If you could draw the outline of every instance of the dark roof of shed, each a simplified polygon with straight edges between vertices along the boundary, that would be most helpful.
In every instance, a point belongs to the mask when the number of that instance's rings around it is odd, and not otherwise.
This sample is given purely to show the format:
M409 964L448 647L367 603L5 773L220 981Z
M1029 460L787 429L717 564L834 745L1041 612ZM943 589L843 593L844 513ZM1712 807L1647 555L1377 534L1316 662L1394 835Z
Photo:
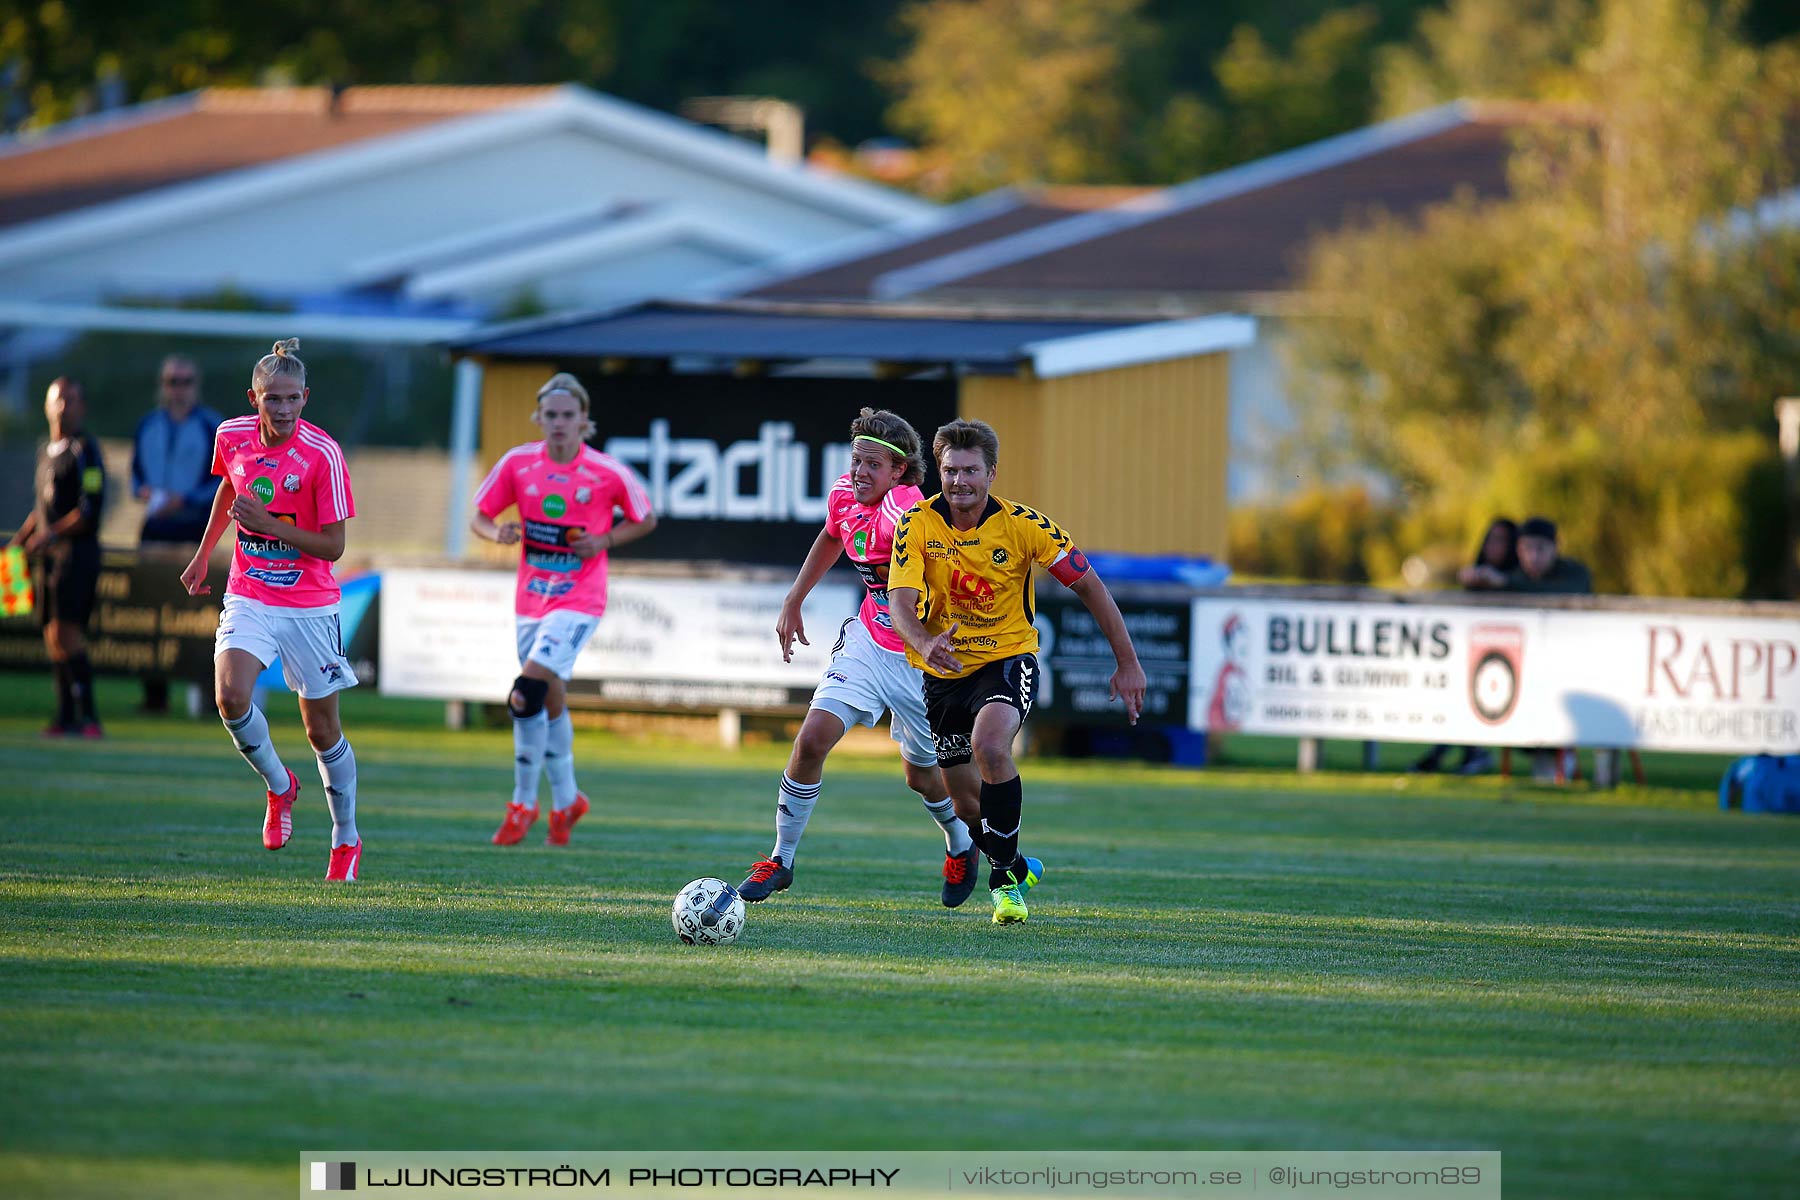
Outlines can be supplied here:
M585 357L654 358L697 357L783 361L846 359L916 363L960 363L975 366L1012 366L1029 358L1025 348L1035 343L1128 327L1140 323L1129 319L987 318L890 310L847 311L846 306L806 306L729 302L713 304L650 303L615 313L533 322L524 326L496 327L451 344L460 353L507 358L563 359Z

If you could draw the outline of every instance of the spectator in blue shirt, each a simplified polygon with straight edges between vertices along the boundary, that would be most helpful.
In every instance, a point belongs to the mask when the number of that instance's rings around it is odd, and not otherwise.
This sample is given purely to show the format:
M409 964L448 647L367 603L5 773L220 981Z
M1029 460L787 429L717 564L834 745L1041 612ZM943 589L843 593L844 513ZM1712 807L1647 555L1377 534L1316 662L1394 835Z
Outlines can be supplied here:
M200 376L196 362L184 356L170 355L160 367L160 403L140 421L135 434L131 473L133 493L147 505L139 546L146 548L179 547L178 554L188 554L204 535L217 486L211 472L214 438L222 416L198 403ZM144 677L144 711L168 711L168 678L153 674Z
M161 366L159 405L141 420L135 434L131 475L134 494L147 505L140 545L172 544L191 547L203 538L217 483L210 474L214 435L222 417L198 403L200 374L194 361L182 356L168 356Z

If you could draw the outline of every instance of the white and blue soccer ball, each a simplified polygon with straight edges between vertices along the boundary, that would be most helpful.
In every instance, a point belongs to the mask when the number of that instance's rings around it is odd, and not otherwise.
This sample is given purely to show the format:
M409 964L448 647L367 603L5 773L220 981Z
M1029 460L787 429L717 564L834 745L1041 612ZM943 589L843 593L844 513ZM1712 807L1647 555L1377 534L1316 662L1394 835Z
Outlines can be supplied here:
M694 880L681 889L672 906L672 923L679 940L688 945L719 945L733 942L743 928L745 917L745 904L735 887L720 879L707 877Z

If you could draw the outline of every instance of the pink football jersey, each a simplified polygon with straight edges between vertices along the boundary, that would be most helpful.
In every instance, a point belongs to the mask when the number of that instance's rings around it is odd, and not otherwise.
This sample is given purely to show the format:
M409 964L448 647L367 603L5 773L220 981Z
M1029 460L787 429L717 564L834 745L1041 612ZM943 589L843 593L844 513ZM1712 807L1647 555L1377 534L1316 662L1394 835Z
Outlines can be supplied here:
M893 629L887 594L888 569L896 525L905 512L923 497L919 488L911 485L896 485L875 505L862 505L856 499L848 473L835 483L829 494L825 529L842 542L845 550L869 589L858 615L880 647L903 654L904 642Z
M626 463L585 445L571 463L559 464L548 456L543 441L518 446L500 458L475 495L478 509L492 519L516 503L524 530L515 609L520 617L535 618L563 608L600 617L606 605L608 569L605 550L584 561L569 548L572 539L605 533L613 528L617 508L632 522L647 520L652 510L646 486Z
M326 525L354 517L355 511L343 453L335 441L321 429L301 419L287 441L277 446L264 446L255 414L222 421L216 432L212 473L228 480L237 495L254 495L277 519L306 531L318 531ZM316 608L336 604L341 593L330 562L307 555L286 543L239 527L227 592L282 608Z

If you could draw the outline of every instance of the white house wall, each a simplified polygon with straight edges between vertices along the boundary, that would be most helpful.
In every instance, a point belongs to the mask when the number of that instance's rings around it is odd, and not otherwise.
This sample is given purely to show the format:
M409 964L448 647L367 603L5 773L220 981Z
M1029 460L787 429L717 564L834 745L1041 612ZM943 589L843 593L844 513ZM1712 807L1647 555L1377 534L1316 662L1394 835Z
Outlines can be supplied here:
M231 285L253 291L318 293L342 287L351 264L376 255L540 213L566 209L574 200L679 201L691 209L720 213L754 229L784 254L862 233L871 225L635 150L608 143L577 129L560 129L507 143L462 149L456 155L317 189L299 188L283 198L167 226L152 236L124 237L16 263L0 272L0 290L17 298L91 302L118 294L192 294Z
M476 290L470 298L501 312L526 293L551 309L596 308L632 302L647 295L670 295L695 279L709 278L745 267L745 261L702 246L672 244L539 276L527 287L512 285Z

